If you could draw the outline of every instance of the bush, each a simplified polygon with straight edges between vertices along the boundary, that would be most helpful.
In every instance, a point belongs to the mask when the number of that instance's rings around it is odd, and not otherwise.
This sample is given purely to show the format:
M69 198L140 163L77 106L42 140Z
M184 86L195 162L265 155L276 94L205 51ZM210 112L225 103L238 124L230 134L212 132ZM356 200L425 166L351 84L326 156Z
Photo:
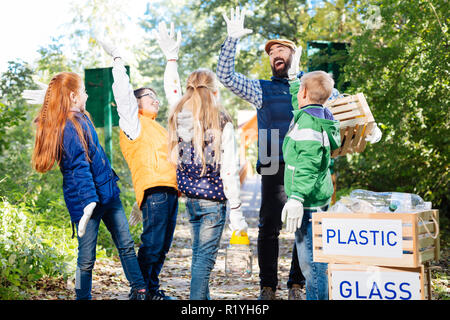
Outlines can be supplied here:
M34 288L36 281L46 276L51 277L63 276L65 279L74 272L76 266L77 246L75 239L70 239L63 230L51 227L44 231L30 218L30 214L25 205L14 206L3 199L0 204L0 299L17 299L26 298L29 290Z

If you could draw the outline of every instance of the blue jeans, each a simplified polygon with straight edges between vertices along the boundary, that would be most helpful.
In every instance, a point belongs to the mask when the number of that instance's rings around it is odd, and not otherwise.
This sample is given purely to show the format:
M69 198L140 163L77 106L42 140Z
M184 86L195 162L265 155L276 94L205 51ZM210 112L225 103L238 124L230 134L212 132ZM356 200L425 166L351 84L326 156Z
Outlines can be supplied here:
M317 210L304 209L304 213L301 227L295 232L295 238L296 244L300 267L306 280L306 300L328 300L328 283L327 270L328 264L324 263L313 262L313 250L312 227L312 214Z
M212 201L201 199L187 198L186 204L187 210L190 216L192 243L191 283L190 290L190 300L210 300L209 287L209 281L210 275L215 263L226 218L226 203Z
M177 193L165 192L157 192L147 195L142 205L143 221L143 231L141 235L141 239L142 243L138 252L138 260L143 277L149 292L154 294L159 288L159 275L164 263L166 255L170 249L176 224L178 205L178 197Z
M145 284L138 263L134 247L134 242L130 233L128 223L120 198L119 197L107 204L103 205L97 204L89 221L87 224L85 233L82 238L78 237L78 253L75 290L77 300L89 300L93 297L91 296L92 280L92 272L96 258L96 249L97 239L100 222L102 219L111 234L114 243L118 250L123 269L126 277L130 284L131 288L137 290L145 288ZM76 223L77 229L78 232L78 223Z

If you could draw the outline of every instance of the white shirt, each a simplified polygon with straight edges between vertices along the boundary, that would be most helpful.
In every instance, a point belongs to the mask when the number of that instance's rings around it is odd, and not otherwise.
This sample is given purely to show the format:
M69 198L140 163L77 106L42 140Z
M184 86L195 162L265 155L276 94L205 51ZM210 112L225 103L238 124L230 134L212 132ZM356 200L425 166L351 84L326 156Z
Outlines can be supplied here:
M112 87L115 100L117 105L117 109L119 116L119 126L120 128L130 140L134 140L140 135L141 127L138 115L139 110L137 101L123 62L122 58L116 58L113 63L113 67L112 71L114 80Z

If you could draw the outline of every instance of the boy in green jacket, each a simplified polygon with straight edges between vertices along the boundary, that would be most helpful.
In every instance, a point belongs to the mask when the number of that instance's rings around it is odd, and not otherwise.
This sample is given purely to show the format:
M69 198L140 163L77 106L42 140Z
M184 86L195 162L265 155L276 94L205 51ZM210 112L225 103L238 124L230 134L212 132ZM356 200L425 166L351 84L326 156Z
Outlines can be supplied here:
M291 232L295 232L295 239L301 269L306 279L306 300L328 300L327 264L313 262L312 229L311 217L314 212L327 210L333 191L333 186L329 169L331 158L331 151L340 147L340 138L339 121L334 120L332 113L323 106L332 93L334 82L331 76L322 71L315 71L306 74L301 77L297 96L299 109L294 111L294 117L283 143L283 152L285 164L285 172L284 177L285 189L288 199L282 211L282 221L286 223L286 229Z

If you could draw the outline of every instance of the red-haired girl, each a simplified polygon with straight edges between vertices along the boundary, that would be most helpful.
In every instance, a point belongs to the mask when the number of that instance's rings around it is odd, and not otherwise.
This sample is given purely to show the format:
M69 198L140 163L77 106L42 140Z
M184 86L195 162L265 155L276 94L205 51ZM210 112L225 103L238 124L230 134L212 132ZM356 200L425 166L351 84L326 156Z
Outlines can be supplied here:
M116 182L119 178L112 169L104 151L99 142L97 134L89 115L85 109L87 97L82 79L76 73L63 72L54 76L48 86L42 106L35 121L37 126L32 163L35 170L42 173L48 172L57 161L63 176L63 188L64 198L72 221L72 225L76 225L78 232L78 253L75 290L77 300L86 299L91 299L92 273L96 257L96 245L99 226L101 219L105 223L119 252L120 259L127 278L131 285L130 299L145 299L145 284L139 267L127 221L119 195L120 191Z

